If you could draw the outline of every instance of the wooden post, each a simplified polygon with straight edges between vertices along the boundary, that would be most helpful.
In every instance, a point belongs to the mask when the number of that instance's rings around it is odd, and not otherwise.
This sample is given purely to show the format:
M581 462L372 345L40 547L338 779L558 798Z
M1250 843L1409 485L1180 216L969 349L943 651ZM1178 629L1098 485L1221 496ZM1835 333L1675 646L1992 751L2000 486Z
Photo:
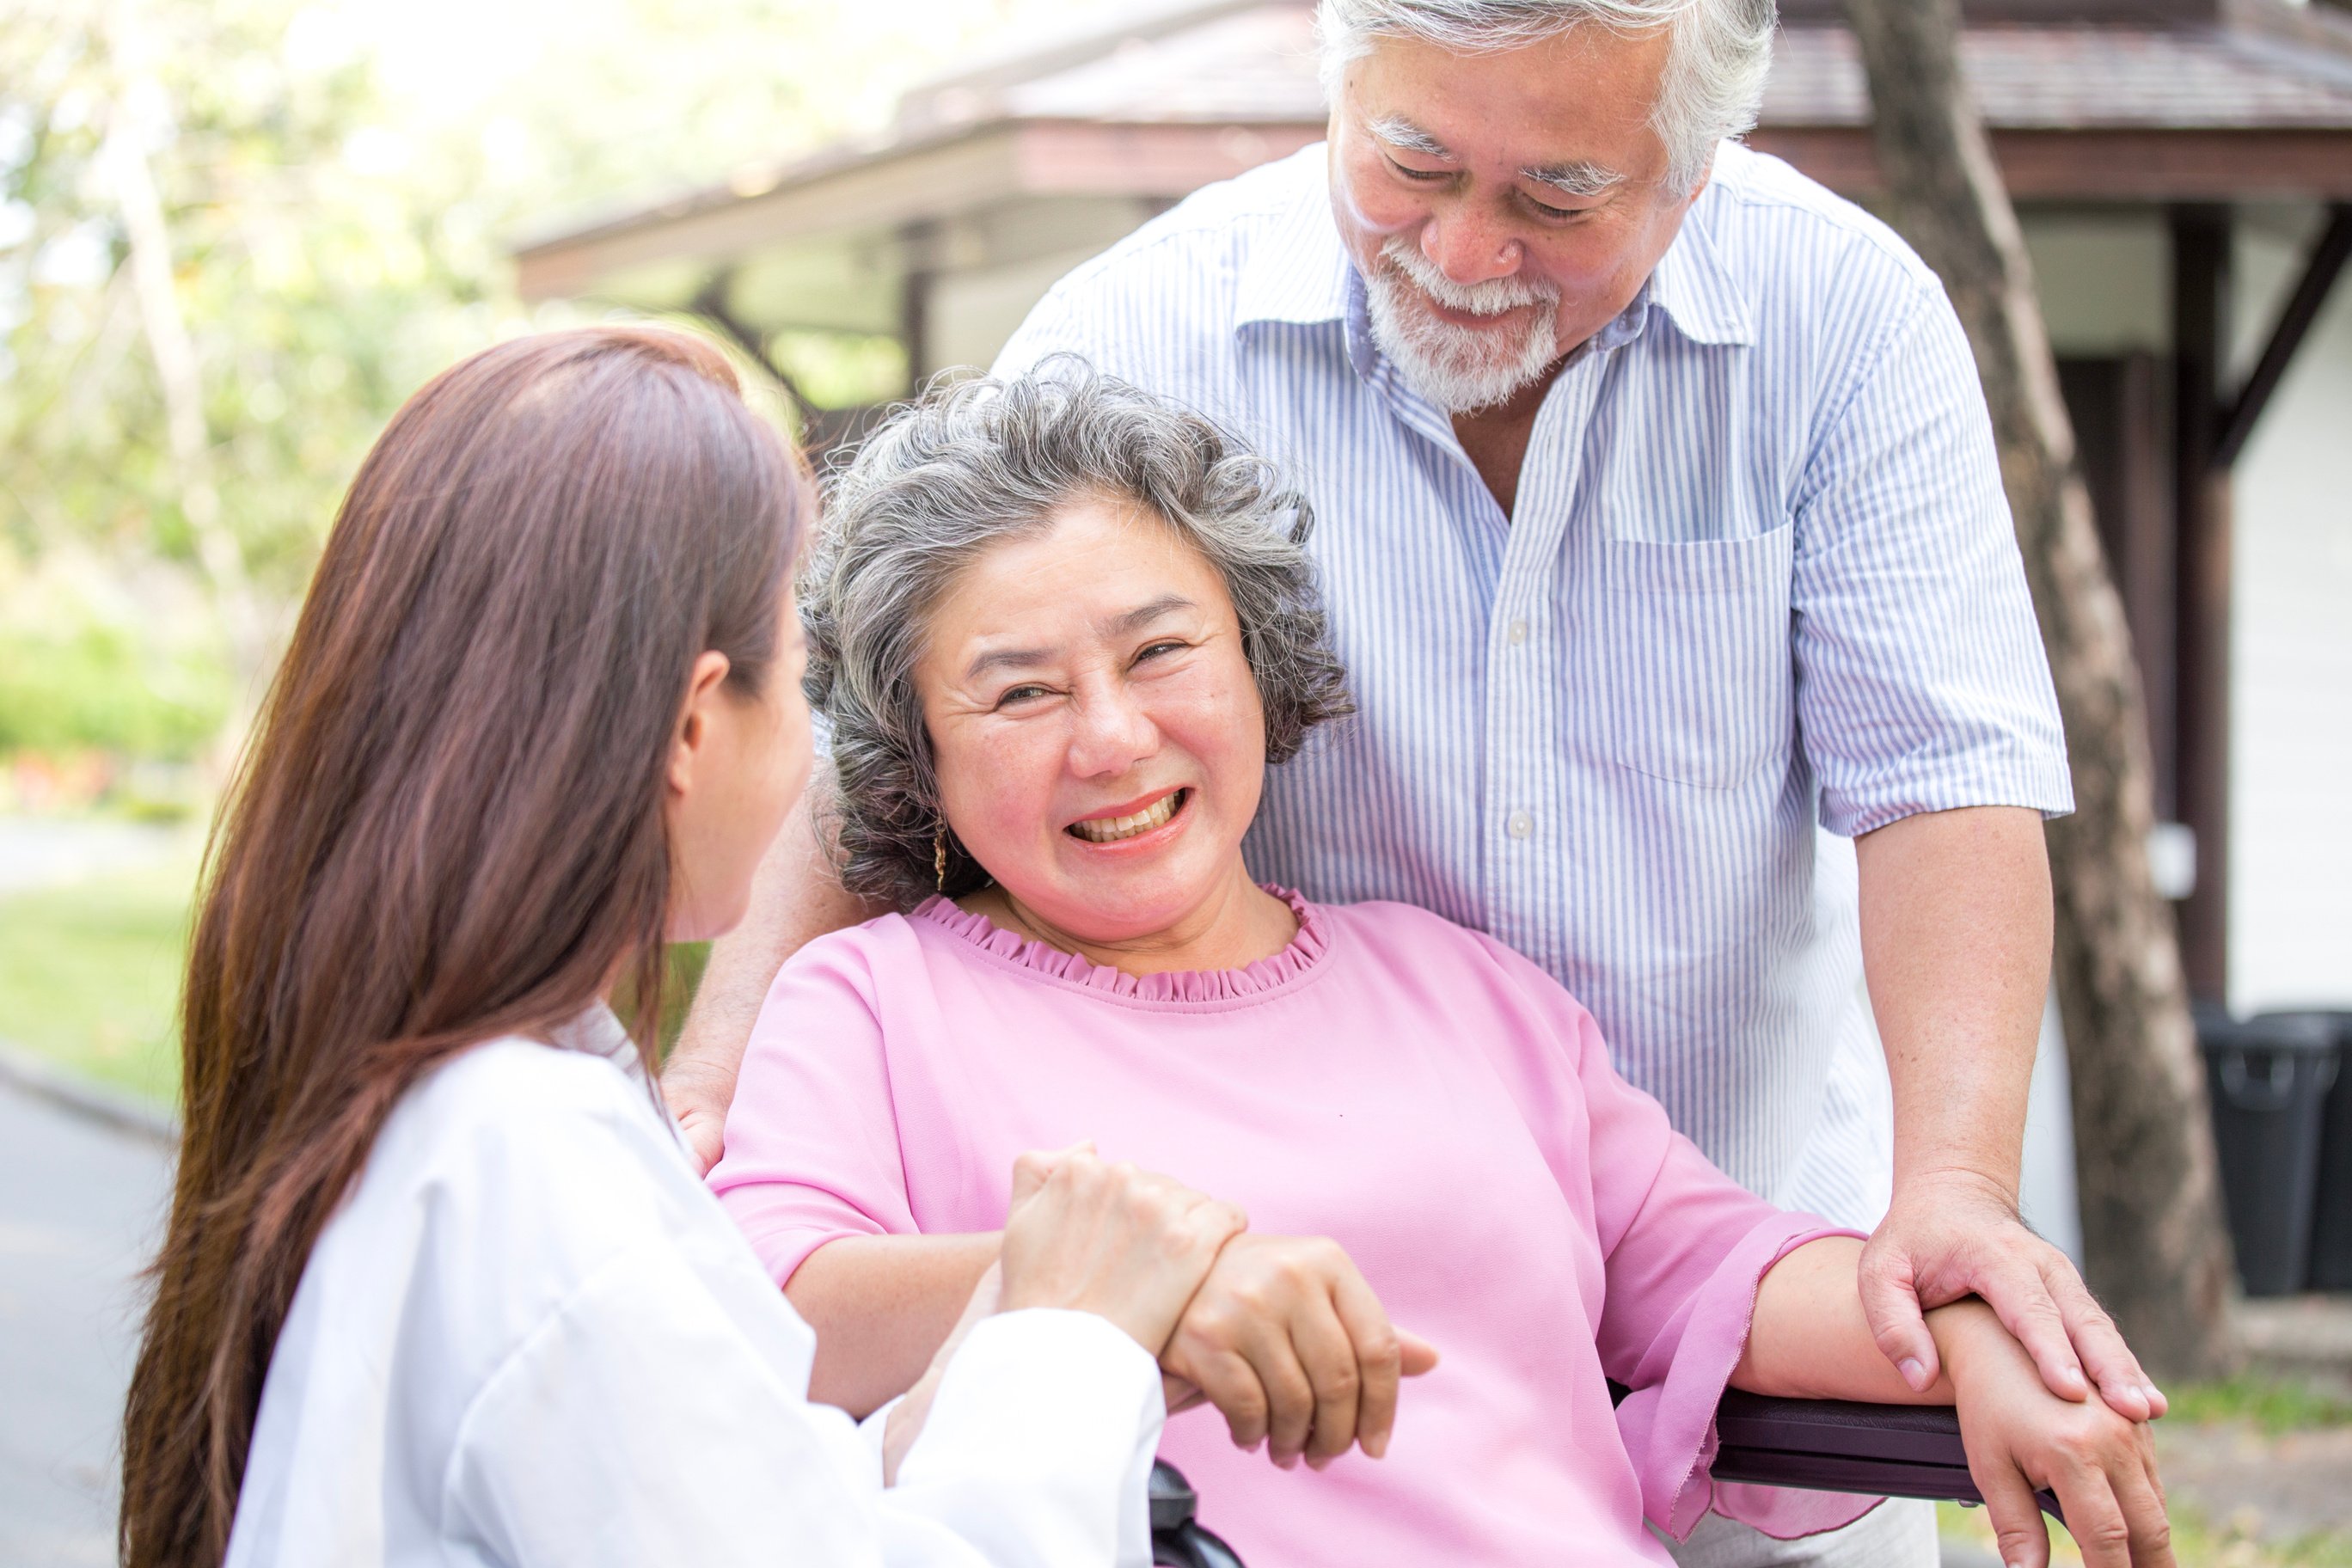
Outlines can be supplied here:
M907 396L919 395L934 366L930 363L929 297L936 270L937 226L927 220L909 223L901 231L900 251L903 269L900 286L899 336L907 362Z
M2176 520L2175 619L2178 638L2174 773L2179 818L2196 834L2196 887L2179 908L2182 959L2191 994L2217 1003L2226 1001L2229 836L2231 526L2226 473L2214 461L2222 420L2231 287L2231 214L2223 205L2196 205L2175 208L2171 215Z

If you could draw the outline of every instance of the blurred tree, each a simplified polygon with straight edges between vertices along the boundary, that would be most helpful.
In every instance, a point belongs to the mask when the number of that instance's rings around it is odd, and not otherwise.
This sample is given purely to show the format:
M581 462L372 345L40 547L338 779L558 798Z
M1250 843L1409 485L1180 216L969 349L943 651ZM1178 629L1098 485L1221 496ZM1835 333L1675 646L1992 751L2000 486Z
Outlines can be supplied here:
M482 287L434 255L425 216L350 176L348 136L371 102L366 74L355 66L304 76L278 68L273 52L290 7L263 0L137 11L33 0L0 26L0 541L35 563L70 546L133 564L163 563L202 580L230 656L231 692L248 694L266 659L272 612L298 591L341 479L398 395L486 328L461 312Z
M2053 972L2070 1066L2086 1277L2144 1361L2162 1375L2210 1375L2231 1361L2225 1310L2231 1260L2220 1211L2217 1164L2172 912L2156 892L2147 845L2154 822L2147 719L2120 600L2107 574L2019 224L1958 66L1958 0L1844 0L1870 83L1877 152L1896 226L1942 279L1971 340L1999 443L2003 477L2063 717L2077 810L2048 829L2058 919Z
M505 244L520 223L698 182L882 118L898 88L1000 29L1110 0L906 0L880 8L821 0L12 0L0 9L0 700L79 719L66 730L91 740L109 713L147 710L69 688L97 672L144 671L153 700L211 725L251 700L343 485L385 417L430 373L499 335L572 319L562 306L528 317L509 292ZM111 562L106 596L137 602L100 615L58 563ZM215 686L170 679L193 656L223 658L234 674ZM160 731L151 714L105 742L137 749ZM824 344L801 353L822 383ZM867 375L851 350L834 371Z

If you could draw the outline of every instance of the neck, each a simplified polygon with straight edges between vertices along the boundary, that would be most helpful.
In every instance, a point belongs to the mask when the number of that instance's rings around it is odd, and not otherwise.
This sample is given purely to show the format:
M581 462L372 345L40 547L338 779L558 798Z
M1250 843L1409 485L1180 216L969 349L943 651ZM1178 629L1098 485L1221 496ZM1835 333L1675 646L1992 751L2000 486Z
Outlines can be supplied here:
M1451 416L1456 437L1507 520L1515 510L1517 488L1538 413L1549 389L1571 353L1557 363L1542 375L1502 403L1480 410Z
M1297 921L1288 905L1255 885L1237 854L1231 872L1182 915L1160 930L1129 937L1108 938L1062 927L1042 917L997 883L956 901L965 910L983 915L997 926L1095 963L1133 975L1240 968L1279 953L1297 935Z

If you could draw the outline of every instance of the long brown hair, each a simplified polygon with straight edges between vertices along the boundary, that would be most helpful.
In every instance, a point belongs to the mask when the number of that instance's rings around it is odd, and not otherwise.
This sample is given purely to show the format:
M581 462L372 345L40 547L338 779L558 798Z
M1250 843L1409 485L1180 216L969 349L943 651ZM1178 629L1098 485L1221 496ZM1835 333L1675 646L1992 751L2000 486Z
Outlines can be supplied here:
M790 448L744 405L732 369L710 346L676 332L608 326L520 339L475 355L429 383L392 419L346 496L210 848L182 1001L184 1127L172 1211L125 1417L121 1554L129 1568L218 1564L224 1557L268 1361L310 1250L404 1090L466 1046L505 1035L545 1037L626 976L635 985L639 1049L651 1063L671 864L661 806L664 772L693 660L707 648L726 653L740 689L759 692L775 658L779 602L808 494Z

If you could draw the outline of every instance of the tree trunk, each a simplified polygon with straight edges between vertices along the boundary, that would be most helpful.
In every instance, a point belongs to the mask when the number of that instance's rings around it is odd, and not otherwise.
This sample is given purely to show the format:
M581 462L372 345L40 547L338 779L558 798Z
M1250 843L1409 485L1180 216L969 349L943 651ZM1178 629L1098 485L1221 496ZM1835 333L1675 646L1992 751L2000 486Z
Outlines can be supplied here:
M246 726L267 658L267 630L238 536L224 515L213 466L198 358L177 296L171 234L142 142L148 129L139 110L161 96L141 57L142 33L128 0L121 0L109 16L118 83L99 161L123 224L131 285L165 411L166 451L202 575L210 589L230 646L236 697L223 750L233 753Z
M1843 0L1870 83L1876 149L1896 226L1943 280L1972 343L1999 444L2003 478L2063 719L2077 810L2048 829L2056 907L2054 978L2069 1054L2086 1277L2147 1365L2165 1376L2209 1375L2231 1361L2226 1310L2231 1263L2219 1201L2216 1157L2172 912L2155 891L2147 846L2154 820L2146 713L2119 596L2108 578L2017 218L1959 72L1958 0Z

